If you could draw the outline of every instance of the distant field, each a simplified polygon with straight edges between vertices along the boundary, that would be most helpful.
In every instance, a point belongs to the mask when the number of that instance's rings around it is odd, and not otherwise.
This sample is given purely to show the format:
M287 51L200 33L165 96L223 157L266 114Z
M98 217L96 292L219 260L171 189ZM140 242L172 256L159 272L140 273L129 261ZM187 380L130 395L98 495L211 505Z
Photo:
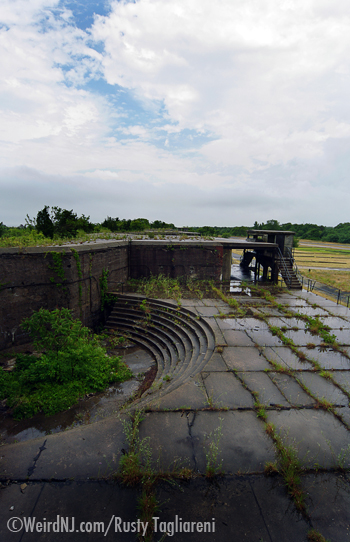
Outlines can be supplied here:
M327 247L305 247L301 246L295 250L294 253L296 262L299 268L308 268L313 267L322 268L339 269L350 268L350 251L335 249Z
M299 242L299 248L296 248L294 252L296 263L302 275L308 278L339 289L346 292L350 291L350 245L344 245L333 243L322 243L315 241L303 240ZM244 251L233 250L233 261L238 264L240 254Z
M295 249L295 261L301 273L306 277L341 290L346 292L350 291L350 246L333 243L321 243L313 241L303 241L299 241L299 248ZM311 244L317 246L306 246Z

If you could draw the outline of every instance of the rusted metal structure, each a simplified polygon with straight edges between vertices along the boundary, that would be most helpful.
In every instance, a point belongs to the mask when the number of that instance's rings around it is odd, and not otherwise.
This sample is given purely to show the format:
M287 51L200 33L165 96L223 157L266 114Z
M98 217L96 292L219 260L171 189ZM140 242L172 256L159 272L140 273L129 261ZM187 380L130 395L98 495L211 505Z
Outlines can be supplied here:
M247 239L248 247L244 249L241 265L244 268L248 268L255 259L254 272L256 281L259 278L262 270L262 279L266 281L277 283L279 274L281 275L288 288L293 289L302 289L301 278L294 261L293 248L293 241L295 232L274 230L249 230Z

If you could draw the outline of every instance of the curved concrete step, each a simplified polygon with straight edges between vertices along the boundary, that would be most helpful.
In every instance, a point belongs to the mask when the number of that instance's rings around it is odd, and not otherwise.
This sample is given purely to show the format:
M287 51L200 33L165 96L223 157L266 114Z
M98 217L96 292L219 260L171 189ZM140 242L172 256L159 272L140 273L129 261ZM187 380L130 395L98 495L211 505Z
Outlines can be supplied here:
M148 349L154 356L157 363L157 375L152 387L146 394L136 401L138 409L174 390L199 373L209 361L215 349L215 337L213 331L207 322L187 309L178 307L170 302L161 300L147 298L141 296L126 294L122 295L118 294L115 304L106 325L107 329L116 329L120 331L128 332L133 342ZM141 303L146 300L147 313L142 307Z

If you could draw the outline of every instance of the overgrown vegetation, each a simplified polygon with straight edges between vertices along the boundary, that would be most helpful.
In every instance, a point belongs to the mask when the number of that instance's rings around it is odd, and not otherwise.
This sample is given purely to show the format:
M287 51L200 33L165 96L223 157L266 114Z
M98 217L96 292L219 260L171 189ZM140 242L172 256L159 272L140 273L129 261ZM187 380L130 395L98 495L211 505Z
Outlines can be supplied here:
M197 298L202 299L204 296L209 297L213 297L212 287L213 285L213 281L207 280L200 280L189 277L172 278L162 274L158 275L152 275L148 278L136 279L128 279L127 284L128 291L142 294L148 297L156 298L175 299L180 304L181 297L186 298Z
M28 331L38 352L31 354L18 354L14 371L8 372L0 370L0 399L6 399L7 406L13 410L13 415L16 419L27 418L40 411L48 415L67 409L87 394L103 390L111 383L124 381L132 377L132 373L119 357L109 357L97 338L93 336L89 329L83 326L80 321L73 318L70 310L62 308L51 311L41 309L23 321L22 326L24 330Z
M130 219L123 219L107 217L102 223L92 223L89 216L83 214L79 216L72 210L62 209L56 206L50 207L46 205L44 208L37 213L36 217L32 218L27 214L24 225L22 224L18 227L8 227L0 221L0 247L50 246L51 244L60 245L69 241L84 242L93 239L93 234L100 233L100 237L107 239L115 238L115 233L134 232L138 232L150 229L161 232L175 229L174 224L165 222L158 220L151 222L144 218Z

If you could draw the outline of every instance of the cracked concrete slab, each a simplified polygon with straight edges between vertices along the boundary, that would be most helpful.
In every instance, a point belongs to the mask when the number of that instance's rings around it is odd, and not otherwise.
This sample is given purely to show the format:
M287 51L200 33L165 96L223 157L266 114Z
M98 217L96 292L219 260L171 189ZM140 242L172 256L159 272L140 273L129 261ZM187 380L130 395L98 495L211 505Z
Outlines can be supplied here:
M225 345L226 343L223 333L218 324L216 319L214 318L204 318L204 319L209 325L213 331L214 332L215 342L216 345Z
M339 345L344 345L348 346L350 343L350 333L349 329L342 329L344 330L337 329L333 329L330 333L335 335L336 337L336 341L337 341Z
M301 477L302 487L307 496L306 502L314 528L321 532L325 538L334 542L346 542L350 541L350 518L349 514L350 506L350 481L349 476L345 474L327 473L320 473L316 476L308 475Z
M0 540L33 542L42 541L58 542L65 540L71 542L82 541L87 539L97 541L107 541L117 540L123 542L130 542L133 535L129 532L116 532L114 516L126 522L137 522L137 493L130 488L122 487L115 483L101 481L79 483L29 483L21 495L20 485L14 484L2 491L3 505L0 509ZM20 518L34 516L37 522L46 522L46 532L10 533L6 526L8 519L16 515ZM53 532L53 526L47 526L48 522L56 522L58 518L68 519L67 528L70 532ZM86 524L91 523L96 525L96 530L89 533L82 531L90 527ZM15 511L10 511L10 503L15 504ZM111 521L110 531L106 530ZM103 522L103 531L101 526L99 522Z
M307 315L308 316L314 317L319 316L326 316L329 314L328 311L325 310L319 307L313 308L315 307L308 306L304 306L300 312Z
M123 431L123 420L125 416L109 418L92 424L78 427L63 433L58 433L33 440L9 445L1 449L2 463L5 467L5 475L15 479L26 478L28 474L31 479L66 479L71 478L76 480L102 476L108 474L117 467L125 439Z
M281 311L275 308L269 307L259 307L259 311L263 314L267 316L271 316L280 317L280 318L284 316L284 312Z
M148 408L157 410L168 409L173 410L180 409L197 409L204 408L208 406L207 400L203 383L202 386L203 390L198 383L192 381L184 384L173 391L160 398L153 401L148 405Z
M222 355L225 362L230 369L241 371L262 371L271 368L271 366L266 360L262 354L257 348L253 347L226 347L223 351Z
M221 435L219 439L219 452L216 459L217 465L222 461L222 468L226 473L249 472L263 471L265 463L269 461L274 461L275 455L271 440L267 436L264 430L264 425L256 416L255 412L243 411L227 411L217 412L203 411L196 414L191 431L197 467L201 473L206 471L208 447L213 438L215 430L222 424Z
M297 376L297 380L301 381L311 392L315 396L320 399L325 399L336 406L347 406L349 403L349 398L337 387L333 383L316 373L311 373L307 372Z
M346 392L350 394L350 370L348 371L334 371L333 370L332 375L334 379Z
M25 541L27 539L22 530L18 532L10 532L7 527L7 523L12 517L25 518L30 517L33 512L36 503L41 495L43 484L38 484L28 483L24 490L20 490L23 480L21 482L12 484L4 488L0 489L1 495L0 518L0 540L12 542L20 542L23 537ZM35 533L37 537L39 535Z
M195 465L192 441L189 427L194 417L194 413L185 413L181 412L148 412L144 415L144 419L141 423L139 433L140 439L148 437L152 451L153 465L154 467L167 470L171 469L176 461L180 461L181 465L194 469Z
M199 315L202 316L210 317L218 314L218 309L215 307L209 306L204 306L202 307L200 306L196 309Z
M212 356L208 364L202 369L206 372L225 371L229 370L223 358L222 354L215 352Z
M269 479L262 475L265 463L276 459L272 439L266 434L264 424L253 409L253 397L230 371L238 371L249 389L260 394L260 401L270 407L266 410L268 422L273 422L287 444L294 444L304 465L331 468L344 459L345 466L349 466L350 432L350 408L341 394L337 411L343 418L344 424L329 412L313 408L315 404L291 376L263 371L271 368L264 355L294 370L296 378L302 378L309 387L326 396L332 396L335 388L317 374L310 372L312 365L299 359L266 329L266 324L253 317L221 319L211 315L232 310L223 301L205 300L183 300L182 305L203 316L213 329L217 343L224 344L228 337L231 345L214 354L198 378L205 378L205 387L223 410L199 410L209 407L204 395L192 379L161 399L164 410L147 412L140 426L140 438L149 437L154 467L168 469L178 458L182 465L205 474L209 454L222 423L215 466L223 459L223 469L227 472L250 472L246 475L217 478L210 484L203 478L181 483L186 490L175 503L172 496L168 508L161 508L160 517L171 518L171 514L198 513L202 519L204 513L215 514L218 531L207 540L245 540L252 542L260 538L276 542L304 540L309 526L297 513L279 476ZM128 447L121 422L109 417L103 421L39 439L0 447L0 472L2 480L25 479L31 468L28 485L17 501L23 513L28 513L29 503L35 513L46 514L75 512L80 517L86 509L91 520L95 511L108 510L117 503L118 513L136 520L136 500L138 489L130 490L130 497L116 484L114 490L104 485L103 477L118 469L119 459ZM341 542L347 541L348 527L342 520L348 513L349 503L345 494L335 502L340 508L320 503L322 514L318 515L317 498L322 497L322 488L320 484L312 490L311 521L323 534ZM345 356L331 350L301 348L307 356L319 356L321 366L330 371L336 380L350 393L350 362ZM325 301L326 315L321 318L335 329L343 327L344 337L350 336L350 311ZM278 316L270 316L270 323L280 326L301 328L305 324L296 318L289 318L277 311ZM243 297L238 300L252 314L259 311L250 304L257 304L269 314L273 313L264 299ZM296 311L309 307L304 301L285 294L278 302L284 303ZM0 492L7 506L20 486L13 484ZM0 537L9 538L3 526L8 509L4 506L0 511ZM274 345L256 347L255 342L259 336L264 344L269 336ZM340 519L338 532L331 523L331 514ZM332 481L323 492L326 498L328 490L333 500ZM88 485L92 476L100 478L97 486ZM72 534L67 540L85 540L84 536ZM37 533L24 536L24 540L38 540ZM42 482L53 477L62 481L55 484ZM293 405L289 410L279 410L278 405L288 407L288 401ZM199 542L205 539L202 532L199 538L189 538ZM306 298L315 303L316 296L309 294ZM318 481L318 476L312 475L309 480ZM185 412L181 407L197 410ZM22 500L28 490L28 501ZM81 482L69 482L73 477Z
M268 329L268 325L263 321L256 318L234 318L230 319L225 319L226 322L228 322L233 330L237 330L258 329L256 330L262 329L266 330Z
M336 352L329 348L323 349L318 348L310 350L302 347L299 350L305 354L308 357L316 360L323 369L346 369L350 370L350 360L339 352Z
M305 361L301 361L288 347L282 346L280 347L268 347L264 349L263 353L266 358L290 369L295 370L311 370L314 366L310 363Z
M301 410L279 411L267 411L267 416L268 422L273 423L276 427L277 431L281 434L286 445L292 445L296 449L299 459L303 466L310 467L317 465L326 468L331 468L336 467L339 456L350 444L350 433L339 420L330 413L325 411L312 409L299 409ZM350 467L350 458L349 454L343 466Z
M203 382L207 392L210 403L210 406L215 406L215 408L239 408L237 407L251 408L255 405L251 393L245 389L240 381L232 373L220 372L207 373L203 372Z
M268 540L272 542L293 542L306 539L308 524L300 515L294 512L280 479L273 480L260 476L254 475L249 477L243 476L221 477L215 484L204 479L196 479L177 487L162 484L157 493L159 500L165 503L159 515L162 522L173 522L176 515L184 521L211 521L215 518L215 533L196 533L185 535L193 542L220 542L224 540L237 541L249 540L254 541ZM183 542L185 536L182 532L171 537L174 542Z
M313 344L317 346L323 343L323 339L304 330L299 330L297 331L293 330L289 330L283 333L285 336L293 341L294 345L299 346L305 346L309 344Z
M334 410L340 415L341 415L343 421L348 427L350 431L350 408L349 406L345 406L347 407L337 408Z
M263 372L247 372L245 373L238 373L238 376L243 379L245 383L251 391L258 393L259 401L262 404L266 406L272 406L281 405L289 407L290 405L284 397L279 390L273 383L267 374Z
M324 317L320 317L320 319L323 323L325 325L329 326L332 330L339 329L349 329L350 327L350 322L345 320L341 318L335 317L328 316Z
M254 346L254 343L248 335L248 333L244 331L226 330L222 331L225 339L228 346Z
M281 340L277 336L273 335L270 331L265 330L259 331L251 330L247 330L247 335L251 338L253 342L261 347L274 346L278 346L283 344Z
M315 400L310 397L301 387L293 377L289 375L270 372L269 375L271 379L281 392L284 395L291 405L298 407L302 406L304 407L308 406L312 406L316 404Z

